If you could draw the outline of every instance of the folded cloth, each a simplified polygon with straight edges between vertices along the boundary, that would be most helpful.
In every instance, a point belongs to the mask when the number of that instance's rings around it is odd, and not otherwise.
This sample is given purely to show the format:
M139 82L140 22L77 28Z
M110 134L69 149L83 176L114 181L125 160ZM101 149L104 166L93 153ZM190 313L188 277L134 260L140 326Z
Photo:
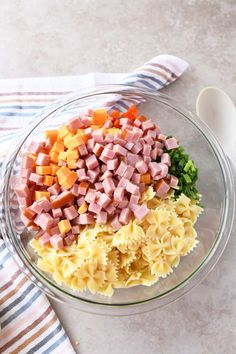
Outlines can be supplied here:
M98 73L68 77L57 77L21 79L0 80L0 163L10 145L12 137L24 127L34 120L34 116L47 105L69 93L85 88L103 84L126 84L152 90L158 90L173 82L184 72L188 65L185 61L174 56L162 55L154 58L135 71L131 74L102 74ZM46 297L19 269L2 240L0 240L0 318L2 326L2 331L0 335L0 353L59 353L75 353L62 327Z

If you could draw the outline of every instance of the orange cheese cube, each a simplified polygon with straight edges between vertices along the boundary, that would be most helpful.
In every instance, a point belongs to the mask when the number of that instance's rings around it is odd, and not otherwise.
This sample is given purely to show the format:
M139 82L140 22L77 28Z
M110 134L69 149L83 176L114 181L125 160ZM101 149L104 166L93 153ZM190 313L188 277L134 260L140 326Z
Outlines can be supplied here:
M70 132L67 126L63 126L59 129L58 134L58 138L60 139L64 139L69 133L70 135Z
M85 201L78 209L78 213L81 214L85 213L87 211L88 207L87 203Z
M67 157L67 152L61 151L58 156L58 161L63 160L61 161L66 161Z
M45 137L50 140L51 143L55 143L57 140L58 135L58 131L56 130L47 130L49 131L45 131Z
M78 159L79 157L79 155L78 150L67 150L66 154L67 160L67 161L74 160Z
M93 124L103 125L104 123L107 119L107 111L104 109L98 109L93 112L92 123Z
M52 187L52 185L54 181L54 180L53 176L51 176L45 175L43 179L43 184L50 187L51 185Z
M76 148L80 145L84 144L85 142L82 137L83 136L79 134L75 134L77 135L70 137L69 135L64 139L64 143L67 148L72 150Z
M64 177L69 176L71 172L66 166L61 166L63 167L60 167L58 171L57 170L56 175L59 177L57 178L61 177Z
M68 168L71 169L76 169L77 167L76 161L78 160L70 160L68 161L67 162Z
M117 128L109 128L108 130L107 128L107 133L114 135L115 135L121 132L121 130Z
M71 225L69 220L65 219L63 220L62 220L58 223L58 227L59 229L61 234L64 235L70 231L71 229Z
M61 142L56 141L53 145L51 151L51 152L55 152L58 153L62 151L64 151L64 144Z
M51 173L51 166L36 166L36 173L42 175L50 175Z
M50 163L52 164L50 164L51 168L51 175L54 176L56 175L56 172L61 168L55 164Z
M50 193L45 191L35 191L35 199L36 201L42 199L44 197L46 197L49 201L50 199Z
M67 167L66 166L62 166L56 173L56 174L58 178L58 183L65 188L68 189L72 187L78 178L76 172L72 171Z
M55 163L59 162L58 161L58 158L59 154L57 152L51 151L50 154L50 160Z

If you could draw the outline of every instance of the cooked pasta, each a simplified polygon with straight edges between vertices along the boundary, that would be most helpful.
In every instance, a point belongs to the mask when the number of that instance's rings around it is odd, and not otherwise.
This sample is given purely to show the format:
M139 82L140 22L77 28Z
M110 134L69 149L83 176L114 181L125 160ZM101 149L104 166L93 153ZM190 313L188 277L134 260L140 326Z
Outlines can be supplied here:
M122 227L116 232L108 225L103 226L87 227L80 233L78 240L63 250L57 251L49 246L43 246L34 238L30 244L38 255L38 265L41 270L51 274L57 284L64 284L76 291L83 291L88 290L93 294L97 292L106 296L112 296L115 288L124 288L139 285L151 286L161 278L164 278L173 272L173 268L177 267L181 258L189 253L199 243L196 239L197 235L194 225L202 209L182 193L176 201L170 196L163 200L156 198L150 186L142 197L150 209L144 221L130 220L129 224Z

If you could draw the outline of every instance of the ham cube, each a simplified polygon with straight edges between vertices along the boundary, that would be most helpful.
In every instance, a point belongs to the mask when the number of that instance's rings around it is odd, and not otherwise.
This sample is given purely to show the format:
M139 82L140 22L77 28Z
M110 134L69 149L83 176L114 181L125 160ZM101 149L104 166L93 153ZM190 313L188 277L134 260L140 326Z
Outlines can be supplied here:
M179 145L177 139L175 137L171 137L173 138L166 139L165 144L167 150L171 150L177 148Z
M127 184L128 184L129 180L123 177L122 177L119 182L117 187L121 187L126 188Z
M120 176L122 177L126 171L128 166L122 161L121 162L118 168L115 173Z
M126 149L131 150L132 150L132 149L134 145L135 144L131 142L127 142L125 145Z
M112 173L109 171L105 171L103 175L100 177L100 181L103 181L107 178L111 178L112 177Z
M139 193L139 189L136 185L129 181L126 186L125 188L127 192L131 193L132 194L137 194Z
M91 120L86 116L82 117L81 116L81 121L83 125L84 128L90 127L91 123Z
M83 169L79 169L76 171L78 178L79 181L85 181L89 179L89 178L86 174L84 167Z
M75 118L71 118L69 121L69 125L68 123L69 128L73 129L71 130L76 130L82 128L83 126L83 124L80 117L73 117Z
M70 192L75 196L78 197L79 195L79 185L75 183L71 189L70 188Z
M17 184L16 186L15 184L14 190L18 197L26 197L31 195L30 192L29 188L28 188L27 184Z
M97 204L99 204L103 209L108 208L106 207L110 204L111 200L105 193L102 193L98 200L97 199Z
M17 197L18 202L20 206L27 207L31 205L32 204L32 200L30 196L26 196L28 197Z
M75 235L80 233L80 229L79 225L72 226L72 230L71 228L72 234L74 234Z
M51 204L49 200L45 197L41 198L41 199L37 201L37 204L42 207L43 211L47 212L46 213L50 210L51 210Z
M143 122L142 125L142 129L145 131L149 129L151 129L155 127L154 123L150 120L147 120Z
M101 211L102 207L99 205L95 203L90 203L89 206L88 210L91 212L96 213L94 214L99 214Z
M91 127L87 128L84 130L84 134L88 137L86 138L91 138L92 137L92 133L93 131Z
M52 235L54 236L50 237L50 242L52 246L53 247L57 250L63 249L63 238L59 235Z
M167 153L163 153L163 155L161 157L161 163L168 165L166 166L171 166L171 162L170 155Z
M49 244L50 243L50 239L51 237L46 231L39 239L39 243L44 246Z
M122 202L122 199L123 201L125 191L124 188L120 187L117 187L114 192L114 201L118 202Z
M96 221L98 224L106 224L107 222L107 212L103 211L99 212L101 213L98 213Z
M119 230L122 226L122 225L119 221L118 215L116 215L113 219L111 223L112 228L116 231Z
M43 210L42 204L41 206L38 202L34 202L30 207L31 211L32 209L36 214L40 214L44 211Z
M36 160L36 165L42 166L46 166L49 165L50 161L50 156L46 154L42 153L39 153Z
M58 195L60 192L60 185L56 183L54 184L46 190L52 195Z
M54 227L49 229L51 230L49 231L50 235L60 234L60 231L58 226L54 226Z
M170 177L170 186L172 187L176 187L178 184L178 178L176 176L172 175Z
M42 148L42 147L41 143L39 143L32 141L28 147L27 150L28 152L34 154L38 154L39 152Z
M146 192L145 191L146 188L144 183L140 183L139 187L140 189L140 193Z
M46 213L41 213L41 214L36 216L34 220L34 223L39 226L45 231L52 227L54 223L54 219L52 218L50 214Z
M116 158L117 159L108 160L107 163L107 169L109 170L113 170L117 169L118 163L118 159Z
M94 203L96 198L96 190L94 189L89 189L85 197L85 201L90 203Z
M110 215L113 215L115 213L116 209L116 207L114 205L110 204L105 208L106 212Z
M87 174L89 178L89 180L88 178L89 182L94 183L97 179L100 171L92 170L88 170Z
M141 160L137 162L135 166L135 167L138 171L139 173L144 174L148 171L148 167L146 163L143 161Z
M150 156L145 156L144 155L143 160L146 164L148 164L152 161Z
M145 136L147 137L144 137L144 139L149 146L152 146L154 144L154 140L149 136Z
M142 144L140 142L136 142L138 143L135 143L131 150L132 153L137 154L142 150Z
M123 199L118 205L119 208L122 209L127 207L129 203L128 199L125 197Z
M88 154L88 151L85 145L84 144L80 144L82 145L79 145L78 150L79 150L79 154L82 156L84 156Z
M139 173L135 173L132 175L131 182L133 182L135 184L139 184L141 179L141 175Z
M78 215L78 214L77 210L76 210L74 205L71 206L67 208L64 208L63 212L66 219L71 220L77 217Z
M103 186L101 182L96 182L98 183L94 183L96 184L94 185L96 190L99 191L103 191L103 189L104 191Z
M64 239L64 244L65 242L66 246L68 246L72 245L75 240L75 235L73 234L68 234Z
M153 150L152 148L151 154L152 155L150 155L152 160L156 160L158 155L158 148L154 148Z
M160 133L159 135L158 133L158 140L163 141L161 142L165 142L166 138L166 136L165 135Z
M104 148L103 145L102 145L98 143L96 143L93 149L93 153L97 156L100 156L103 151Z
M92 134L93 138L95 142L102 143L104 140L103 134L103 130L101 129L96 129L98 130L94 130Z
M137 162L138 161L142 158L141 157L135 154L131 153L127 153L127 163L132 166L135 167L135 166Z
M87 166L87 168L92 170L98 166L99 164L97 159L95 155L93 155L89 156L88 158L86 158L85 162Z
M83 197L81 197L77 199L77 205L80 206L85 202L85 198Z
M123 147L117 144L115 146L114 144L113 151L114 151L116 155L121 156L126 156L127 154L127 150Z
M126 208L122 209L122 210L119 217L119 222L123 224L128 224L128 223L130 220L132 214L131 213L130 209L129 208Z
M105 147L101 155L101 157L104 157L108 159L113 159L115 155L115 152L112 150L106 147Z
M138 206L136 206L135 210L134 208L134 213L135 217L139 220L141 220L146 216L149 211L149 209L148 209L146 204L144 202L142 205Z
M94 223L94 219L93 215L86 213L82 214L79 217L79 224L83 225L92 224Z
M78 186L78 194L83 195L85 196L87 192L89 185L89 183L87 182L81 182Z
M156 195L160 198L161 198L165 197L170 188L170 187L163 179L159 181L158 181L156 185L155 184Z
M160 163L154 162L150 162L148 166L149 168L149 172L150 170L151 175L153 178L159 174L160 174L161 170Z
M92 151L95 145L95 142L93 138L91 140L90 138L87 142L87 149L89 152L93 152Z
M27 156L24 156L21 160L21 168L26 169L28 169L34 167L34 161L31 157Z
M41 185L42 187L43 183L43 176L40 175L35 173L31 173L29 177L29 180L32 182L36 183L37 185Z
M136 127L140 127L142 124L142 123L139 119L135 119L133 123Z
M32 172L32 169L30 168L26 168L28 169L21 168L20 171L20 175L21 177L26 179L27 180L28 180Z
M56 209L52 209L52 213L54 218L58 218L62 217L62 212L61 208L54 208Z
M135 168L131 166L128 166L123 176L125 178L129 180L130 180L134 172Z
M143 155L148 156L150 156L151 152L151 146L147 144L146 143L143 147Z
M102 183L105 193L109 195L112 194L115 189L115 185L113 179L110 177L107 178L106 177Z
M151 139L155 139L157 134L155 130L148 130L146 134L148 135L146 136L153 138Z
M85 161L81 159L78 159L76 163L76 166L80 169L84 168L85 166Z
M108 143L112 143L114 140L114 136L113 135L108 133L107 135L106 133L105 142Z

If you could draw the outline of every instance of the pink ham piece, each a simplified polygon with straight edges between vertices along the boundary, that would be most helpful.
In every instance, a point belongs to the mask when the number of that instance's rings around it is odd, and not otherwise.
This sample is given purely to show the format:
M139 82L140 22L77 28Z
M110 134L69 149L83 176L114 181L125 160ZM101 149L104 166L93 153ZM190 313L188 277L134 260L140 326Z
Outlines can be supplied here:
M146 143L143 147L143 155L148 156L150 156L151 152L151 146L147 144Z
M101 182L96 182L98 183L94 183L96 184L94 185L96 190L99 191L103 191L103 189L104 191L103 186Z
M146 164L149 164L151 161L151 157L147 156L145 156L144 155L143 160Z
M29 177L29 181L36 183L37 185L41 185L42 187L43 183L43 176L40 175L35 173L31 173Z
M99 212L101 213L98 213L96 221L98 224L106 224L107 222L107 212L103 211Z
M132 153L128 153L127 156L127 163L132 166L135 167L135 166L137 162L138 161L142 158L141 157L137 155Z
M80 233L80 229L79 225L72 226L72 230L71 228L72 234L79 234Z
M85 198L83 197L81 197L77 199L77 205L80 206L85 202Z
M39 243L44 246L50 243L50 239L51 237L46 231L39 239Z
M138 206L136 206L135 210L134 208L134 213L135 217L139 220L141 220L146 216L149 211L149 209L148 209L146 204L144 202L142 205Z
M30 192L30 191L27 185L25 184L16 184L14 188L14 190L18 197L27 197L31 195Z
M51 210L51 204L49 200L45 197L41 198L41 199L37 201L37 204L42 207L43 211L47 212L46 213L50 210Z
M140 127L142 124L142 123L139 119L135 119L133 123L136 127Z
M98 200L97 199L97 203L103 208L106 209L109 204L110 204L111 200L105 193L102 193Z
M57 184L54 184L50 187L47 189L50 194L53 195L58 195L60 192L60 185L56 183Z
M129 142L128 141L125 145L126 149L131 150L133 148L134 144L135 143Z
M105 157L105 158L110 160L114 158L115 154L115 152L110 149L106 147L105 147L101 155L101 157Z
M79 182L80 181L88 180L89 177L87 176L84 167L83 169L79 169L76 171L78 178Z
M143 161L138 161L135 166L139 173L144 174L148 171L148 167L146 163Z
M135 168L131 166L128 166L123 176L125 178L129 180L131 179L134 172Z
M116 215L113 219L111 223L112 228L116 231L119 230L122 226L122 225L119 221L118 215Z
M115 189L115 185L113 179L110 177L107 178L106 177L102 183L105 193L108 195L112 194Z
M154 144L154 140L149 136L145 136L147 137L144 137L144 139L149 146L152 146Z
M114 136L113 135L108 133L108 135L107 133L104 141L107 143L112 143L114 140Z
M50 238L50 242L52 246L53 247L57 250L58 250L62 249L64 245L63 244L63 238L59 235L54 235Z
M100 181L102 182L103 181L107 178L111 178L112 177L112 173L109 171L105 171L103 175L100 177Z
M168 165L166 166L171 166L171 162L170 155L167 153L163 153L163 155L161 157L161 163Z
M21 161L21 167L24 169L28 169L34 167L34 161L31 157L27 156L24 156Z
M115 173L116 174L122 177L126 171L128 166L123 161L122 160L121 163L120 163L118 168Z
M87 168L92 170L92 169L96 168L99 164L97 159L95 155L92 155L88 157L88 159L87 157L85 161Z
M124 198L118 205L119 208L122 209L127 207L129 203L129 199L128 201L127 197L124 197Z
M178 178L176 176L172 175L170 177L170 187L176 187L178 184Z
M170 186L162 179L163 180L158 181L156 185L155 186L156 194L159 198L163 198L166 195L170 188Z
M42 153L39 153L36 160L36 165L42 166L46 166L49 165L50 161L50 156L46 154Z
M161 170L160 163L154 162L150 162L148 166L152 177L153 178L159 174L160 174Z
M127 192L131 193L132 194L137 194L139 193L139 189L136 185L129 181L128 182L125 188Z
M20 175L22 178L26 178L28 180L30 176L31 172L32 174L32 169L30 168L25 169L21 168L20 171Z
M77 217L78 215L78 213L74 206L74 205L71 206L67 208L64 208L63 211L65 218L68 218L66 219L71 220Z
M76 130L82 128L83 126L83 122L82 124L81 118L77 117L73 117L75 118L71 118L69 121L69 125L68 123L69 128L73 129L71 130Z
M76 182L71 189L70 188L70 192L75 196L78 197L79 195L79 186Z
M166 136L165 135L160 133L159 135L158 133L158 140L163 141L161 142L165 142L166 138Z
M39 226L45 231L49 229L49 228L53 226L54 222L54 220L49 213L41 213L41 214L36 216L34 220L34 223Z
M79 151L79 154L82 156L84 156L88 154L88 151L85 145L83 144L78 147Z
M59 167L63 166L67 166L67 163L64 161L61 160L58 162L58 166L61 166Z
M147 133L147 137L151 137L153 139L157 138L156 137L156 131L154 130L148 130Z
M137 143L131 148L131 152L135 154L137 154L142 150L142 146L141 143Z
M105 208L105 210L109 215L113 215L115 213L116 209L114 205L110 204Z
M21 214L21 219L25 226L28 227L32 225L32 220L25 216L26 215Z
M31 197L29 196L27 197L18 197L17 199L20 206L27 207L31 205L32 203Z
M64 243L67 245L65 246L69 246L72 245L75 240L75 235L71 233L69 234L64 238Z
M104 148L102 144L96 143L93 149L93 152L96 156L100 156L103 151Z
M179 145L177 139L174 137L168 139L166 139L165 144L165 145L167 149L167 150L171 150L177 148Z
M51 235L60 234L60 231L58 226L55 226L49 229L51 230L49 231Z
M83 215L82 213L79 217L79 224L83 225L92 224L94 223L94 218L91 214L85 213Z
M85 196L88 190L88 185L82 182L82 184L81 182L78 186L78 194Z
M113 150L117 156L126 156L127 154L127 150L123 147L117 144L115 145L114 146Z
M34 202L30 207L31 210L33 211L37 214L41 214L43 211L43 209L42 204L41 206L38 202Z
M95 145L95 142L93 138L91 140L90 138L87 142L87 148L89 152L90 150L90 153L93 149Z
M126 188L127 184L128 184L129 180L123 177L122 177L119 182L117 187L121 187Z
M119 217L119 222L123 224L128 224L128 223L130 219L132 214L131 213L131 212L129 208L126 208L122 209L122 210Z
M117 159L108 160L107 163L107 169L110 170L116 170L118 165L118 159L116 158Z
M103 134L103 130L102 129L98 129L94 131L93 131L92 135L95 142L100 143L102 143L104 140Z
M134 205L138 204L139 198L139 196L135 195L131 195L130 200L130 204L136 204Z
M96 196L96 190L93 189L89 189L86 195L85 194L85 198L84 198L86 202L93 203L95 202Z
M122 199L123 201L125 191L124 188L120 187L117 187L114 192L114 201L121 202L122 202Z
M93 137L92 136L92 133L93 131L91 127L88 128L87 127L84 131L84 134L89 138Z
M28 147L27 150L28 153L36 154L40 153L39 152L42 148L42 147L41 143L39 143L32 141Z
M86 128L90 126L91 125L91 121L88 117L84 116L85 117L81 117L81 121L83 125L84 128Z
M156 160L158 155L158 148L154 148L151 152L151 156L150 154L152 160Z
M54 218L58 218L62 217L63 213L62 215L62 211L61 208L55 208L57 209L52 209L52 214Z
M81 169L85 167L85 161L81 159L77 160L76 164L79 169Z
M141 179L141 175L138 173L134 173L131 179L131 183L132 181L133 183L138 185L139 184Z
M101 212L102 207L99 205L95 203L90 203L88 208L88 212L89 211L93 213L98 214Z
M155 128L154 127L154 122L153 124L152 120L147 120L143 122L142 125L142 129L145 131L149 129Z

